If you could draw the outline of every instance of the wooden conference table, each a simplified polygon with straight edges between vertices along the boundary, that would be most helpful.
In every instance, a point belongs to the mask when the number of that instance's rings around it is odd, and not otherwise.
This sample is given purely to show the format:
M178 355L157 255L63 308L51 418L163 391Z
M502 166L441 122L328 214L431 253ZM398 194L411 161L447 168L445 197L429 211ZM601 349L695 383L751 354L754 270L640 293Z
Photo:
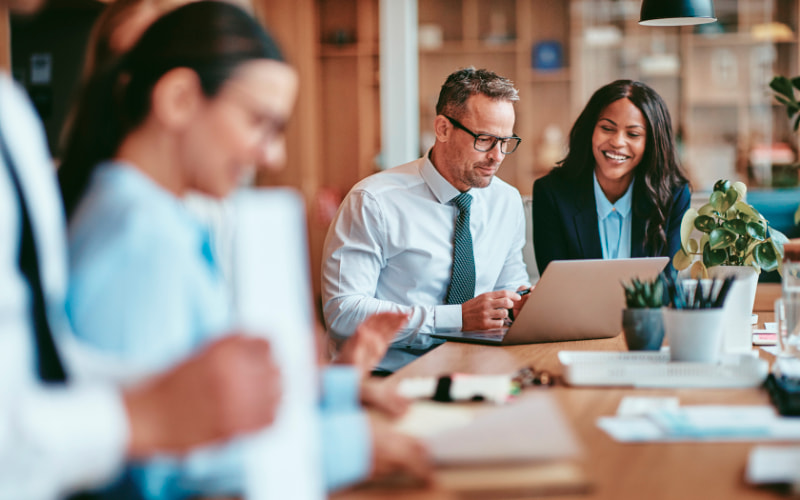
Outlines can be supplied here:
M591 484L591 492L571 498L612 499L753 499L778 497L776 490L757 488L744 483L744 474L748 453L755 443L662 443L626 444L615 442L595 425L597 417L614 415L623 396L678 396L681 405L702 404L731 404L760 405L769 404L769 397L763 389L675 389L575 388L559 385L552 388L534 388L528 390L551 391L584 448L583 468ZM449 343L435 349L393 375L394 380L414 376L434 376L455 372L488 374L512 372L522 367L531 365L558 375L562 370L556 354L562 350L627 350L622 335L610 339L499 347ZM413 489L356 489L333 495L334 500L390 499L431 500L457 498L451 494L434 487ZM754 310L758 313L760 325L773 319L773 303L780 293L779 284L760 284ZM761 351L760 356L772 362L772 356Z

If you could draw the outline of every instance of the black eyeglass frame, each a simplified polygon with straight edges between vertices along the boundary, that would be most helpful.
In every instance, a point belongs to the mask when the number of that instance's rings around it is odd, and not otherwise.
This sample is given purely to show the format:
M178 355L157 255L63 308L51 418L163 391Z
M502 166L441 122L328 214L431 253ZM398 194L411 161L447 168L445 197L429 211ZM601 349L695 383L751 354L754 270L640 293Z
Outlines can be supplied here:
M500 143L500 152L506 156L515 152L522 140L521 138L515 135L507 137L501 137L489 134L477 134L472 131L455 119L446 115L442 115L455 127L471 135L474 139L473 147L476 151L483 152L491 152L498 143ZM491 139L492 141L491 146L486 149L480 149L478 146L478 139ZM512 140L515 140L514 146L509 152L508 147ZM506 150L504 152L504 146Z

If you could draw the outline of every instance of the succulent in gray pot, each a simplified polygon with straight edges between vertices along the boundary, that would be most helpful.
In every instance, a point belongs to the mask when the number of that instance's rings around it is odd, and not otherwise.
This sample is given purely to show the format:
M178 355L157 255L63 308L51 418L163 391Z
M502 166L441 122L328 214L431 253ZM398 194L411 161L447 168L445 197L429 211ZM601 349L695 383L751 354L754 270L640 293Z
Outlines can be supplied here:
M663 300L665 287L663 279L659 276L652 280L644 280L634 279L628 283L622 283L625 294L627 308L623 310L623 316L622 320L625 339L629 350L659 350L663 342L664 332L662 313Z

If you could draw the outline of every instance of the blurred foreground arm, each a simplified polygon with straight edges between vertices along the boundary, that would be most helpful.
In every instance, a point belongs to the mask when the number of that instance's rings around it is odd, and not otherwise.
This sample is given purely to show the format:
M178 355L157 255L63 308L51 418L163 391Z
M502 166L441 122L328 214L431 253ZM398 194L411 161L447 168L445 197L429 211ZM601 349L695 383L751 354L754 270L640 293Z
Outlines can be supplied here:
M410 401L397 393L394 386L381 380L372 380L368 378L369 374L378 364L385 355L390 344L396 335L406 324L409 317L403 313L385 312L372 315L357 326L354 334L343 343L338 355L335 360L336 364L352 364L359 373L361 378L360 391L360 400L365 406L382 412L390 417L395 418L403 414L408 408Z
M390 424L385 419L378 417L370 417L373 445L372 478L376 479L395 474L405 474L427 483L431 481L433 476L433 465L427 449L422 442L415 438L393 430Z
M207 444L261 428L273 422L280 397L280 382L277 366L272 359L269 343L263 339L237 335L225 337L211 344L198 354L169 372L124 393L124 401L129 416L131 432L128 455L133 458L147 457L157 452L184 453L198 445Z
M335 360L336 364L349 364L354 366L360 373L362 377L367 377L385 355L390 344L397 333L408 323L408 315L401 312L383 312L371 315L357 326L354 334L344 342Z

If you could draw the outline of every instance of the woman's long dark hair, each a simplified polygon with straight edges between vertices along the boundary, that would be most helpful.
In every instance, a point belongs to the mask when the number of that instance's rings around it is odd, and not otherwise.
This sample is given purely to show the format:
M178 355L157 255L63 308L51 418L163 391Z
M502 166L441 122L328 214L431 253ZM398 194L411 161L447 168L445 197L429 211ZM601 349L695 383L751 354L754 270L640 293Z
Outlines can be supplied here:
M157 20L148 28L130 52L95 70L85 83L78 101L71 127L67 134L58 179L67 216L72 214L87 187L93 170L97 164L114 156L125 136L142 123L150 111L150 99L153 88L162 76L174 68L183 67L193 70L198 76L202 90L206 96L213 97L241 64L258 59L284 60L280 50L269 34L245 11L228 3L216 1L201 1L188 4L173 10Z
M600 115L607 106L620 99L627 98L641 111L647 123L646 143L643 158L635 170L634 198L650 200L648 204L634 203L634 215L645 218L645 247L652 255L667 246L665 225L671 206L674 189L688 182L681 170L677 153L670 114L662 98L646 84L629 80L617 80L597 90L592 96L571 129L569 139L569 152L554 171L559 175L573 179L592 174L596 164L593 153L592 136ZM643 206L650 206L648 213L636 213Z

